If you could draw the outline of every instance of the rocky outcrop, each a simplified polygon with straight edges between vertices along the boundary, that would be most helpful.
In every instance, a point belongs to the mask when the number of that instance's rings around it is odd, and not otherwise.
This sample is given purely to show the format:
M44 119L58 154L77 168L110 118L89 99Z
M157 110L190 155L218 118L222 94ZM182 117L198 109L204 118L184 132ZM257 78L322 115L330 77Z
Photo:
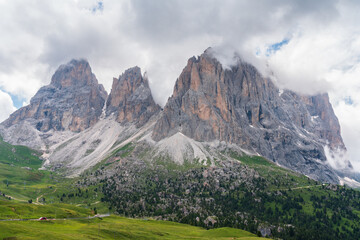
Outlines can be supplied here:
M99 120L107 95L106 91L100 83L99 85L95 76L92 72L88 62L85 60L71 60L68 64L60 66L52 77L50 85L42 87L31 100L29 105L18 110L12 114L7 120L1 124L7 128L23 122L21 121L28 120L39 132L46 132L50 130L60 131L67 130L78 132L90 127L94 125Z
M147 77L141 75L141 71L139 67L134 67L125 71L118 79L114 78L111 92L107 101L107 105L106 112L107 116L114 114L118 122L123 124L128 123L134 123L138 127L143 126L150 118L152 116L160 111L160 106L155 103L152 96Z
M334 149L341 149L346 150L340 134L340 126L329 102L327 93L314 96L302 96L287 90L279 90L269 78L265 78L251 65L244 62L239 59L237 64L230 69L223 69L222 65L213 57L210 49L197 58L189 58L187 65L176 82L173 94L166 105L162 116L155 126L152 137L157 141L179 132L198 141L210 142L216 140L232 143L252 151L278 163L316 179L328 182L339 182L338 177L332 168L328 166L324 146ZM350 161L346 165L351 168Z

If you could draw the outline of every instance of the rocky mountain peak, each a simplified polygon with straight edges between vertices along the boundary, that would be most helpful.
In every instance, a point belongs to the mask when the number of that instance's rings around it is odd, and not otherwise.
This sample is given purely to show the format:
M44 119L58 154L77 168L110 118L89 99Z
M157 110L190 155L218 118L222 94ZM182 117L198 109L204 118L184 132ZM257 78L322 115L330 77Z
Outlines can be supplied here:
M304 96L288 90L279 90L270 79L262 76L255 67L243 61L239 61L229 69L224 69L219 61L211 55L211 50L208 50L200 56L190 58L186 66L177 80L172 97L167 102L162 116L155 126L152 136L156 141L169 137L179 132L197 141L203 142L222 141L239 146L252 152L263 156L280 164L322 181L338 182L337 174L326 163L327 157L323 147L328 147L332 149L345 149L340 133L340 126L329 101L327 94L323 94L315 96ZM351 168L351 163L346 164Z
M106 113L108 116L112 114L116 116L116 120L121 123L128 123L126 122L135 123L139 127L146 123L150 118L151 116L160 111L160 107L154 102L149 85L147 77L142 76L140 68L136 66L127 70L117 78L113 79L112 89L108 99Z
M70 87L72 86L81 87L85 85L96 85L97 81L95 77L87 60L83 59L72 59L69 63L61 65L56 71L52 77L51 81L51 85L57 88Z
M66 64L59 67L52 77L50 84L41 88L30 101L30 105L21 108L12 114L6 121L1 124L7 127L20 128L26 123L29 124L39 131L44 132L51 130L59 131L68 130L75 132L81 131L93 125L99 120L107 95L106 91L100 83L99 85L95 76L92 72L88 61L83 60L73 60Z

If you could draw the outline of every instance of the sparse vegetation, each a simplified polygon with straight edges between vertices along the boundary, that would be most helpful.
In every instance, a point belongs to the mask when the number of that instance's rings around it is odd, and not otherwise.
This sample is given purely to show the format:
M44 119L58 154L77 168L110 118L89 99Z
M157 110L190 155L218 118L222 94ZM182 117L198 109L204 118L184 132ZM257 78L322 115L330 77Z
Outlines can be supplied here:
M190 224L207 228L230 227L244 229L255 234L261 232L265 235L287 239L356 239L360 237L360 226L358 221L360 210L360 191L334 185L324 185L294 172L281 168L270 162L260 157L241 156L231 153L232 158L238 161L219 161L216 167L208 167L204 166L186 169L181 166L177 169L175 165L168 167L164 164L148 164L139 162L123 161L123 165L117 167L114 175L108 177L104 175L101 181L104 197L102 201L110 203L110 207L119 214L130 217L143 217L147 216Z

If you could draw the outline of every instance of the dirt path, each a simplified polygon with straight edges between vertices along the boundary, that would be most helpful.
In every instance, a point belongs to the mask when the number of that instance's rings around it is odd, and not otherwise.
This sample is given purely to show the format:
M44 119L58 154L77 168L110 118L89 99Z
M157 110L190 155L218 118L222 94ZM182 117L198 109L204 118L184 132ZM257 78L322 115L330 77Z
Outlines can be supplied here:
M39 205L43 205L43 204L39 202L39 200L42 196L43 197L44 194L41 195L37 197L35 202L33 203Z
M100 201L96 201L96 202L90 204L90 205L94 205L100 203ZM79 204L75 205L78 206L78 207L83 205L87 205L85 204Z
M292 190L303 189L307 189L317 187L322 186L322 184L318 185L311 185L307 186L297 187L282 189L277 189L274 191L285 191Z
M13 200L24 202L26 202L26 200L20 199L14 197L9 195L5 195L5 197L9 197Z
M45 193L37 197L35 202L34 203L34 204L39 205L43 205L43 203L40 203L39 200L41 198L45 195L47 194ZM57 189L56 187L52 193L54 193L58 190Z
M291 188L291 190L300 189L306 189L316 187L323 186L321 185L314 185L310 186L306 186L300 187Z

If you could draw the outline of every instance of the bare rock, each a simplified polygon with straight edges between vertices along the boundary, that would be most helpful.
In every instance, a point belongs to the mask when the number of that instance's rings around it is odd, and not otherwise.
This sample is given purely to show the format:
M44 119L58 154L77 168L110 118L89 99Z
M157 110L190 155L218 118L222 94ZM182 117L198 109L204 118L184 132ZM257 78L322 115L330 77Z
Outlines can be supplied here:
M116 115L116 120L120 123L134 123L138 127L142 126L156 113L160 112L160 106L155 103L151 94L147 77L141 75L141 71L139 67L134 67L125 71L118 79L114 78L111 92L107 101L107 106L106 113L108 116L112 114Z
M21 123L25 120L29 120L35 127L38 131L45 132L52 130L58 131L67 130L78 132L90 127L94 125L99 120L107 95L106 91L100 83L99 85L95 76L92 72L89 63L85 60L73 60L65 65L61 65L52 77L50 85L42 87L30 101L30 105L21 108L12 114L7 120L2 123L3 126L8 127Z
M224 69L218 60L213 57L210 48L197 58L193 57L189 59L187 65L176 82L173 94L166 105L162 116L155 126L152 137L156 141L169 137L179 132L198 141L204 141L209 142L219 140L250 150L284 166L309 176L314 179L334 183L339 183L337 174L327 163L327 157L324 150L325 146L333 150L340 149L347 151L340 135L340 126L332 108L327 94L322 94L315 96L303 96L289 90L279 90L269 78L264 78L253 66L238 59L238 63L230 69ZM347 160L347 168L352 169L351 163Z

